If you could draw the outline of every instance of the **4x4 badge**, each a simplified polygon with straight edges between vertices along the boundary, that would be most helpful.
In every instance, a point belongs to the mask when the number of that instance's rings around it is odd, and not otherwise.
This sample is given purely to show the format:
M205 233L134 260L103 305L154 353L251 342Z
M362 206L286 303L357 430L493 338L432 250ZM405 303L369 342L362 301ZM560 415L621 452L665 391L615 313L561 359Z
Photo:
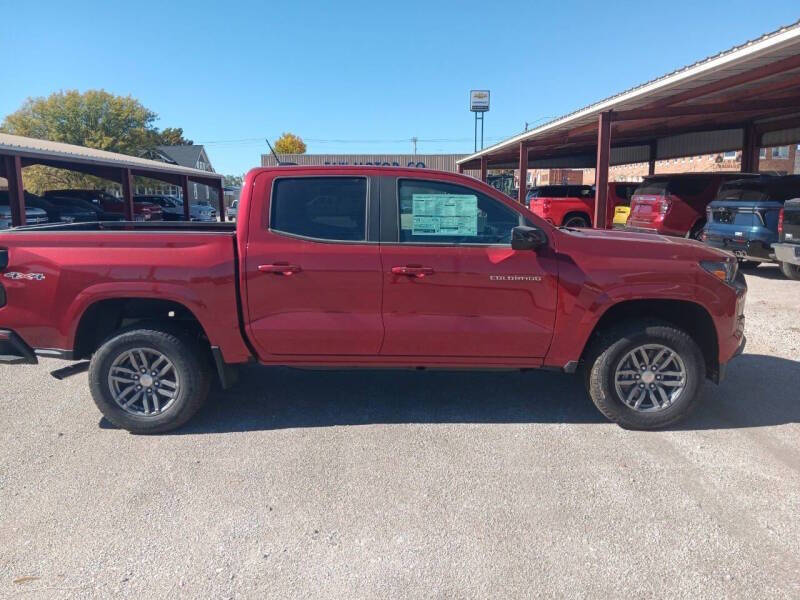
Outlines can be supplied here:
M6 278L14 280L23 280L40 281L45 279L45 275L42 273L29 273L9 272L2 275Z

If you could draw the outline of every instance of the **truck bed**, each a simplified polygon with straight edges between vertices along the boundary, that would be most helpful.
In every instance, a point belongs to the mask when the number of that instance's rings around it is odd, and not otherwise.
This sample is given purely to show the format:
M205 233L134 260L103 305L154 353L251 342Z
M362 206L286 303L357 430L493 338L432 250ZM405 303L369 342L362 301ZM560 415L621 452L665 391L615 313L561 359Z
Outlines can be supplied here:
M75 339L82 319L93 310L110 310L126 300L153 299L186 307L205 329L212 345L220 347L227 362L241 362L250 356L241 335L238 290L238 261L234 223L158 222L96 222L20 227L0 232L0 249L6 251L8 264L0 281L6 295L0 325L13 324L16 332L40 354L65 357L81 341ZM114 318L110 311L101 321Z

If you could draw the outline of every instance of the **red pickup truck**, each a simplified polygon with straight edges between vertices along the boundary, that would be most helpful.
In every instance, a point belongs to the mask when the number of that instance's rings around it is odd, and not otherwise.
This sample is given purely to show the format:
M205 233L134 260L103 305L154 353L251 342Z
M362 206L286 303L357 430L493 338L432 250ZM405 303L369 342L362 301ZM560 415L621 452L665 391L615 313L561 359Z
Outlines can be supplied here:
M391 167L281 167L250 170L241 192L238 223L94 223L20 227L0 234L0 363L36 363L39 356L91 361L60 370L60 376L88 367L91 392L98 407L110 421L133 432L158 433L184 424L202 405L215 372L224 388L232 382L236 364L254 361L274 366L549 369L582 373L589 395L605 416L626 427L647 429L670 425L690 411L706 378L720 382L727 363L743 348L745 285L733 256L693 241L623 232L555 228L488 185L459 174Z
M576 227L592 227L595 209L595 187L588 185L548 185L534 188L527 195L528 208L536 215L557 226ZM615 209L619 206L628 206L633 192L639 184L626 182L609 182L607 200L608 212L606 222L606 228L612 227L615 214Z

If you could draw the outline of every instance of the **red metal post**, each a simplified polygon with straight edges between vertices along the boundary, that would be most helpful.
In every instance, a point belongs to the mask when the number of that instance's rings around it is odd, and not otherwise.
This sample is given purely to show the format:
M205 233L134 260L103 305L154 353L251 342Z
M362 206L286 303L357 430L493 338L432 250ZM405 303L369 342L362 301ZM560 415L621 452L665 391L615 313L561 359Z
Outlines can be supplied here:
M121 180L124 204L124 211L125 219L129 221L134 221L134 208L133 191L134 187L133 182L133 177L130 169L121 169Z
M226 210L224 196L224 189L223 182L220 178L217 188L218 200L218 212L219 218L221 222L226 222Z
M744 127L742 156L741 161L741 172L758 172L759 164L759 150L760 136L756 131L754 125L751 123Z
M190 212L189 180L188 176L182 176L181 181L181 185L183 197L183 201L184 221L191 221Z
M657 152L657 140L652 140L649 145L649 156L648 175L655 175L656 160Z
M519 179L518 202L524 205L526 200L527 190L527 173L529 149L524 142L520 142L519 147Z
M24 189L21 171L21 160L19 156L5 156L4 161L5 173L8 184L9 198L9 203L11 215L11 223L13 227L24 225L26 224L26 216L24 194Z
M596 173L596 189L594 223L594 227L600 229L605 229L607 225L607 215L608 173L609 169L611 138L611 118L612 116L610 112L604 112L599 115L598 126L597 152Z
M480 177L481 181L485 182L487 181L488 163L488 158L482 155L480 165Z

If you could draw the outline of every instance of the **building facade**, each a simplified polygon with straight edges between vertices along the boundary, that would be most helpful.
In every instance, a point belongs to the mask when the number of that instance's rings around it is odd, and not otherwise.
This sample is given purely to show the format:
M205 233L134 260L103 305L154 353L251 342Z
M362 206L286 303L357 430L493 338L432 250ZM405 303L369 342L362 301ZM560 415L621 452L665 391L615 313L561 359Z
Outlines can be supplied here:
M203 145L192 145L166 146L157 146L154 152L149 152L146 158L152 159L210 172L215 172ZM136 184L136 194L157 194L181 197L182 192L180 187L161 182L154 182L147 184ZM196 183L189 183L190 201L195 202L210 202L215 196L215 192L208 186Z

